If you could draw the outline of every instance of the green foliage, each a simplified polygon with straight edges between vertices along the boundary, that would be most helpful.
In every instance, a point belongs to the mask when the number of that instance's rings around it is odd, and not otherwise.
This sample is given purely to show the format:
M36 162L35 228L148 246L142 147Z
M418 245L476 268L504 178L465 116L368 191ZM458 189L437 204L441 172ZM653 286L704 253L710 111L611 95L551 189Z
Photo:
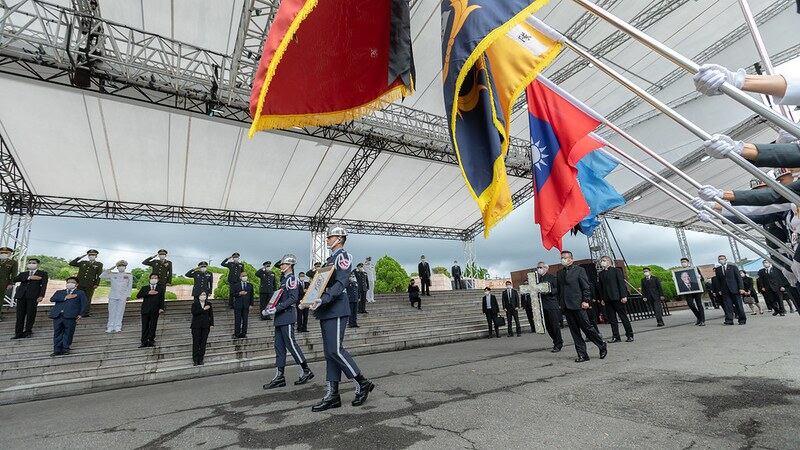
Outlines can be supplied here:
M413 272L409 275L411 278L418 277L419 275L419 273L417 272Z
M227 270L223 269L224 273L219 282L214 290L214 298L219 299L228 299L229 297L230 287L227 278ZM260 291L260 280L255 276L256 268L247 262L242 261L245 268L245 272L248 276L248 283L253 284L254 294L257 295ZM218 272L216 270L212 270L212 272Z
M141 288L149 283L149 278L150 270L141 268L135 268L130 271L133 277L133 285L135 289Z
M376 273L375 290L376 293L382 293L405 292L409 282L409 277L407 273L397 261L386 254L377 261L375 268Z
M667 300L674 300L676 297L676 292L671 271L656 265L643 266L639 265L629 265L627 268L628 282L636 288L636 290L641 290L641 281L644 277L643 272L643 267L649 267L651 270L651 275L657 277L661 282L662 289Z
M28 258L38 258L40 262L38 268L40 270L46 271L51 279L56 279L63 280L70 276L76 275L78 270L77 268L69 266L69 261L62 258L44 255L28 255ZM25 262L19 269L25 271Z
M193 285L194 283L194 279L183 276L173 276L172 285Z
M48 271L51 279L64 280L69 277L77 274L77 268L69 267L61 267L57 272L53 273Z
M448 278L452 278L447 268L441 266L437 266L432 269L433 274L442 274L448 277Z
M174 292L168 291L166 291L165 294L165 300L177 300L177 296Z
M475 262L467 264L463 275L467 278L484 279L489 279L489 274L488 269L478 266Z

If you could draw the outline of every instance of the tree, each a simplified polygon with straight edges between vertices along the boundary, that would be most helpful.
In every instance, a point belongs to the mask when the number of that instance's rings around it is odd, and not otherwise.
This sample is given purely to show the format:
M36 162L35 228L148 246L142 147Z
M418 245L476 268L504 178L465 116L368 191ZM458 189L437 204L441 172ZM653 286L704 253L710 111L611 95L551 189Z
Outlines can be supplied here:
M437 266L432 269L433 274L442 274L448 277L449 278L451 278L451 275L446 267L438 266Z
M651 269L651 276L657 277L661 282L662 290L666 300L674 300L677 295L674 284L671 271L655 265L646 266ZM641 290L641 280L644 278L643 271L644 266L638 265L628 265L627 268L628 282L638 290ZM636 292L631 289L632 293Z
M407 273L397 261L386 254L377 261L375 269L376 270L375 293L384 293L405 292L409 282L409 277Z
M214 298L219 299L225 299L229 298L229 291L230 287L227 278L227 270L221 269L224 273L214 291ZM260 291L260 280L255 276L256 268L247 262L242 261L245 269L244 271L248 276L248 283L253 285L254 294L258 294ZM221 273L217 270L210 270L213 272ZM213 268L217 269L221 268Z

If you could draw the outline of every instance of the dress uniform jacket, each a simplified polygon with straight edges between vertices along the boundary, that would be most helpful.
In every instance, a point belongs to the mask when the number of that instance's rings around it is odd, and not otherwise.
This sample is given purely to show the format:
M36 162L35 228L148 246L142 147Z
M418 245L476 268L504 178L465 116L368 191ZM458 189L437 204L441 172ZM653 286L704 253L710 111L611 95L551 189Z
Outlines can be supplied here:
M69 265L78 268L78 272L76 276L78 282L77 284L78 288L92 288L92 290L100 283L100 276L103 271L103 264L98 261L81 260L82 256L69 261Z
M165 259L162 261L153 257L149 257L142 262L143 265L151 266L152 270L152 274L159 275L159 285L164 286L172 283L173 273L172 265L171 261Z
M357 280L358 292L367 292L369 289L369 283L367 273L363 271L355 271L355 275Z
M282 276L281 285L283 292L275 308L274 325L276 327L288 325L296 323L297 319L296 307L300 299L300 293L299 282L294 274L291 274Z
M275 291L276 277L274 273L271 269L266 269L262 268L257 270L255 274L260 280L260 290L259 294L263 294L268 295L270 298Z
M205 293L211 297L213 290L213 272L203 272L195 268L188 271L185 276L193 279L192 297L198 297L200 294Z
M239 283L240 277L244 269L244 265L239 262L230 262L229 259L231 258L225 258L221 264L224 267L228 268L228 273L227 278L230 286Z
M5 291L9 286L13 284L18 271L18 265L16 260L12 259L9 259L0 261L0 298L4 295Z
M570 265L569 267L565 267L558 271L557 276L557 294L560 306L564 309L575 310L581 310L581 302L589 302L592 297L590 284L585 270L581 267Z
M110 299L126 299L131 297L133 286L133 274L125 272L124 273L105 271L101 274L100 278L110 280L110 290L108 295Z
M341 247L326 260L326 265L333 265L334 271L321 298L322 304L314 311L316 319L321 320L350 316L350 307L346 289L349 283L350 274L352 271L352 256Z

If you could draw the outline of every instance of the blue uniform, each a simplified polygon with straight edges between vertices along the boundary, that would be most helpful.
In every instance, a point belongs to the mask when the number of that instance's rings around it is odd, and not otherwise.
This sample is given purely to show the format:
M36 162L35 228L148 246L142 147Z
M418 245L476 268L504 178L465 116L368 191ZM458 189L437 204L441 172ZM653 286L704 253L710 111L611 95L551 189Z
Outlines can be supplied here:
M287 350L291 353L296 364L300 365L306 362L306 361L301 349L296 340L294 330L294 325L297 319L296 312L296 306L299 302L300 298L300 290L299 283L293 273L282 277L281 281L282 295L275 308L275 315L274 319L275 331L275 335L274 344L276 352L276 367L282 370L286 364L286 354Z
M315 312L315 317L320 320L324 353L326 360L326 381L339 382L343 371L349 380L361 374L360 370L350 355L343 347L343 340L350 313L349 299L346 291L352 269L352 257L341 247L327 259L326 264L334 266L334 271L326 289L321 298L322 302Z
M349 301L350 310L350 314L348 324L351 327L358 326L357 321L357 317L359 305L359 300L358 287L357 283L351 279L351 281L346 289Z
M51 299L54 304L49 313L49 317L53 319L54 335L53 341L54 345L54 353L61 353L70 350L75 330L77 316L81 316L85 314L89 303L88 299L83 291L75 289L71 290L64 289L55 292ZM72 294L76 294L75 298L67 299L66 297Z

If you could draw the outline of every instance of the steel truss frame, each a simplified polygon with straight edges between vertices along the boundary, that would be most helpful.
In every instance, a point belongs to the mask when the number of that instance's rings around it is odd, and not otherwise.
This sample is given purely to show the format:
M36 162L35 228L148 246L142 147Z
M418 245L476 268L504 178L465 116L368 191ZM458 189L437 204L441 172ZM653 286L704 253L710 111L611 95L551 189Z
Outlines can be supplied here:
M675 228L679 249L683 258L687 258L691 263L692 259L686 233L684 228L678 227L680 228Z

